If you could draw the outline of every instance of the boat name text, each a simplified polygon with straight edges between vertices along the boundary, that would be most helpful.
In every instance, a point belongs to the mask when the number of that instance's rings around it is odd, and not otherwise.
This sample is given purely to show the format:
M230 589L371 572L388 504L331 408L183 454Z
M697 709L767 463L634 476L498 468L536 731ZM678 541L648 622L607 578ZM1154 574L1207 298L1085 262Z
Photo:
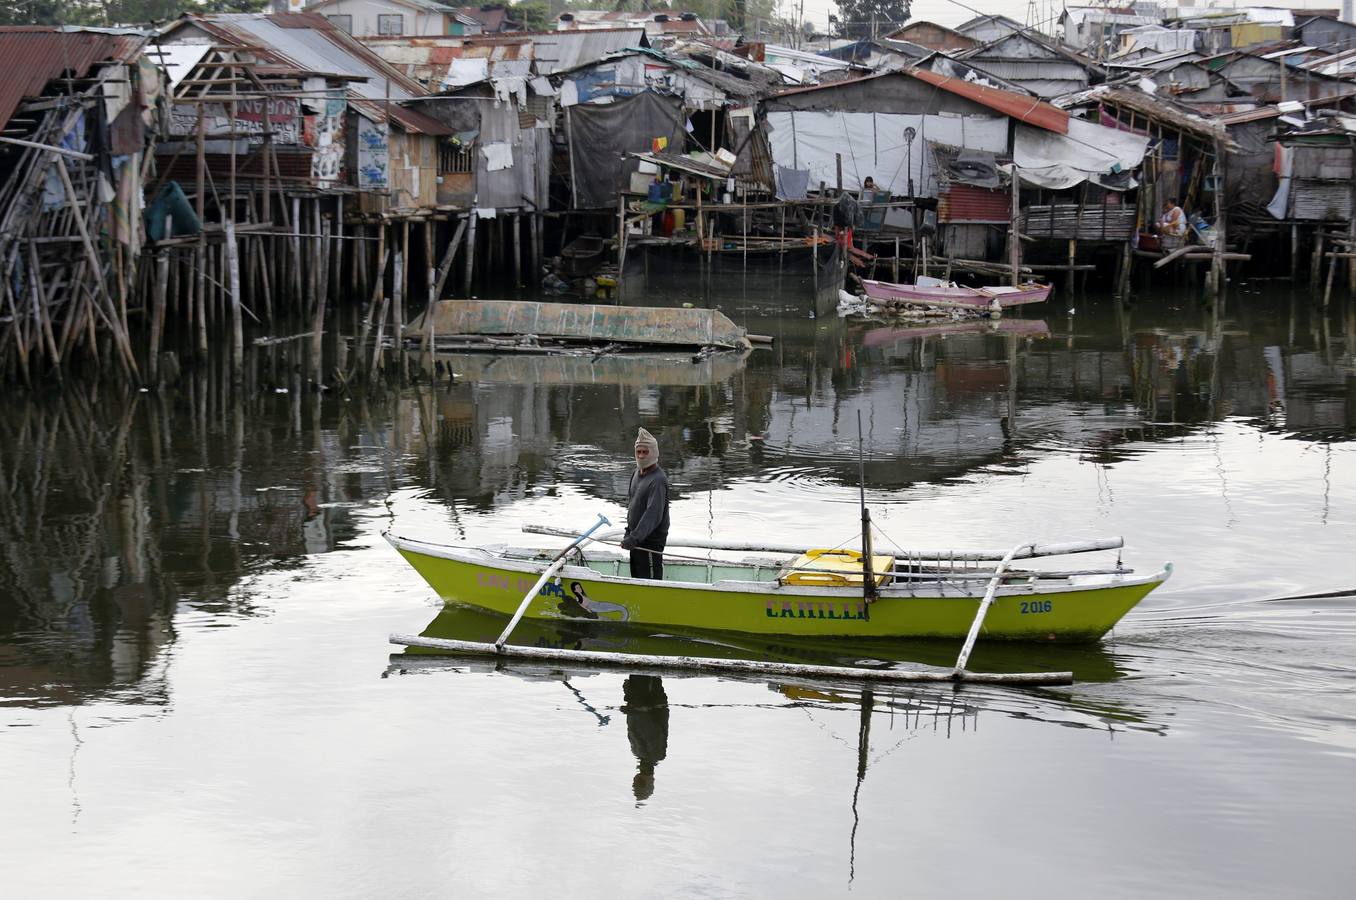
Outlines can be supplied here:
M765 615L769 618L786 618L836 620L869 620L869 610L866 602L804 601L768 600Z

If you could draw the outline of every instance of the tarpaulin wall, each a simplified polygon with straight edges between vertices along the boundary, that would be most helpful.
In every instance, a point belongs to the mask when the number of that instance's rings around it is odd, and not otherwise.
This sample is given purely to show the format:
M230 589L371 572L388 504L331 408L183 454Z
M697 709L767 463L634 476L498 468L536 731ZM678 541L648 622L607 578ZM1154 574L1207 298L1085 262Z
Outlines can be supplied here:
M679 98L661 96L650 91L612 103L599 105L582 104L567 109L567 135L569 140L574 191L574 207L583 209L612 207L638 165L635 160L624 159L626 152L650 152L654 138L666 137L670 147L681 147L685 134L685 120Z
M797 110L767 113L774 163L789 169L809 170L812 190L821 182L836 186L836 155L842 153L843 189L857 191L866 177L871 175L876 186L897 196L907 196L912 173L915 196L934 197L938 194L927 142L932 141L1003 154L1007 152L1009 118L976 115L953 116ZM904 129L914 128L911 154Z

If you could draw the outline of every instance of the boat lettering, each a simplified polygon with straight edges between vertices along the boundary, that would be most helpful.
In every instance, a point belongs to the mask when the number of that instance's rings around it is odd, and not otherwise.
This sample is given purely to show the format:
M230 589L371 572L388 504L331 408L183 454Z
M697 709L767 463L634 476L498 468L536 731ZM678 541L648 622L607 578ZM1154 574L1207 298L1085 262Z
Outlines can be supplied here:
M851 602L768 600L765 612L767 618L821 619L830 620L869 620L869 611L866 603L862 601Z
M530 590L535 583L535 579L527 577L519 577L515 580L509 576L493 572L476 571L476 582L478 587L514 592L520 596ZM557 584L555 589L560 590Z
M1020 606L1020 614L1044 613L1052 612L1053 601L1049 600L1041 601L1021 601Z

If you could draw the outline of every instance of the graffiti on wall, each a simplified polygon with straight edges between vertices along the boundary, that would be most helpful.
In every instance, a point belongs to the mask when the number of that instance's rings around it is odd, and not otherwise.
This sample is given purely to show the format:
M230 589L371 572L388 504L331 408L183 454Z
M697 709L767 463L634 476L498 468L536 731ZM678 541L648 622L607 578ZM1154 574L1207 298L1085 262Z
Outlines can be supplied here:
M358 125L357 144L358 188L387 188L389 183L389 155L387 125L371 121L360 115L357 119Z
M344 133L344 116L346 104L341 91L333 91L331 97L322 102L308 105L313 111L304 116L303 143L314 150L312 157L312 177L320 187L326 187L342 180L344 173L345 140Z

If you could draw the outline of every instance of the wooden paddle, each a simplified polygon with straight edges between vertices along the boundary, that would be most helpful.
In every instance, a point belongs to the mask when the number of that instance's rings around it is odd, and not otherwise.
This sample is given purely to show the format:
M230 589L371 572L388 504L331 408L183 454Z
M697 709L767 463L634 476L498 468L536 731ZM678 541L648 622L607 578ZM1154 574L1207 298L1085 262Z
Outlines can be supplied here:
M595 530L612 523L603 515L599 513L598 520L589 529L578 536L560 552L525 596L507 626L495 642L495 648L502 649L509 635L523 616L528 606L544 585L564 564L569 551L587 542Z

